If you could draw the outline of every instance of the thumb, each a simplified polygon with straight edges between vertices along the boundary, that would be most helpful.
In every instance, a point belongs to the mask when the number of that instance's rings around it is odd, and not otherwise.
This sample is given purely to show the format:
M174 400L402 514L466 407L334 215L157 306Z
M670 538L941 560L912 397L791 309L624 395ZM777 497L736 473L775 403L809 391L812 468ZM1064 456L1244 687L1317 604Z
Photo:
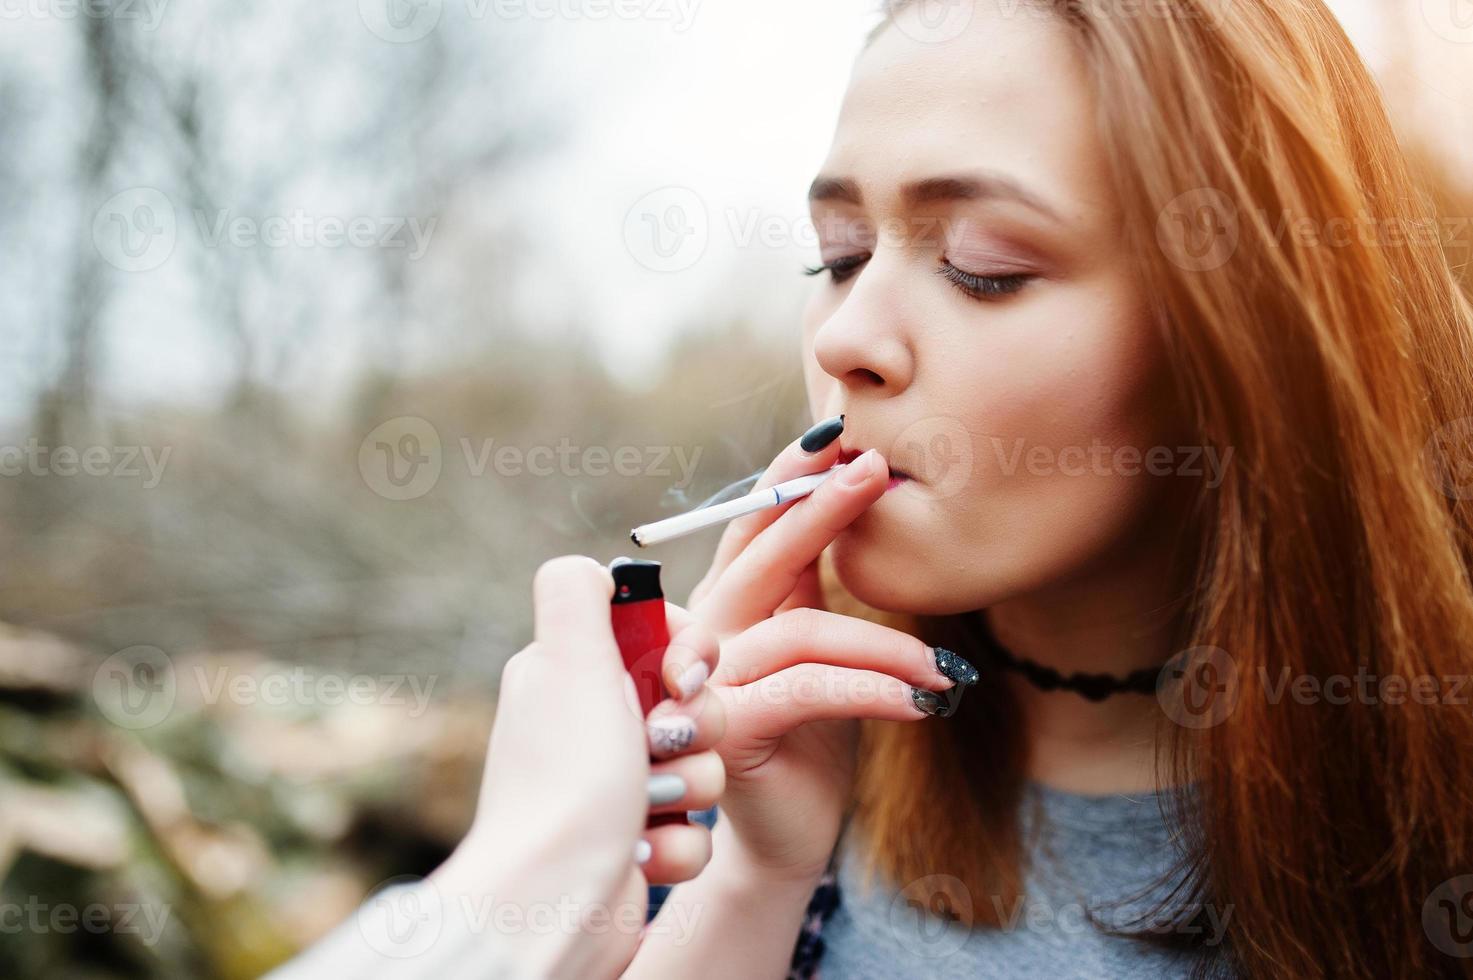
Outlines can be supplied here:
M622 663L612 629L610 607L614 587L612 577L601 564L585 556L570 555L551 559L539 567L533 581L534 637L543 654L570 672L602 674L606 675L622 669Z

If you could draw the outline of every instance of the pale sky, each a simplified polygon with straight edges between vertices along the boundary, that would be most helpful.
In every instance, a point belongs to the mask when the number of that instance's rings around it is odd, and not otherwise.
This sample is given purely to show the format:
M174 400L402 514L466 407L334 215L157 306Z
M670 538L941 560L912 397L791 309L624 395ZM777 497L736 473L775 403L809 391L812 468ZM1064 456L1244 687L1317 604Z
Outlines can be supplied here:
M674 332L720 321L738 310L778 332L794 330L805 282L797 270L816 259L806 219L805 188L823 159L852 62L876 17L877 0L637 0L640 17L516 17L500 20L489 10L591 9L589 0L421 0L480 11L470 30L503 30L537 43L545 54L526 90L548 89L583 114L569 121L569 140L550 157L517 171L515 199L488 201L486 219L520 225L535 258L514 302L540 322L582 321L594 327L604 350L624 349L620 371L632 381L650 373ZM109 392L124 398L208 398L228 367L218 339L189 315L188 263L177 261L123 284L105 339L103 375ZM80 210L58 173L25 173L24 195L47 216L40 241L6 249L14 279L8 289L13 321L5 330L2 416L21 409L56 346L54 330L26 283L57 283L57 266L33 259L38 254L66 255ZM1441 0L1430 0L1402 18L1420 53L1397 69L1397 83L1422 88L1430 116L1465 154L1472 143L1469 74L1456 66L1473 64L1473 32L1438 20ZM58 0L19 0L0 6L0 55L12 74L63 90L76 65L75 24L53 13ZM265 1L231 58L253 64L270 61L293 35L294 5ZM310 384L352 376L362 346L346 313L305 352L320 373ZM1375 69L1386 68L1390 20L1369 0L1333 4ZM389 0L326 0L316 13L359 40L368 29L361 10ZM351 83L308 93L325 125L355 109ZM71 148L84 136L75 113L53 113L34 134ZM292 136L242 121L239 153L250 153ZM198 6L173 10L162 0L134 1L164 17L200 17ZM228 0L214 0L209 16L256 16ZM303 191L332 199L332 187ZM685 243L662 255L660 242Z

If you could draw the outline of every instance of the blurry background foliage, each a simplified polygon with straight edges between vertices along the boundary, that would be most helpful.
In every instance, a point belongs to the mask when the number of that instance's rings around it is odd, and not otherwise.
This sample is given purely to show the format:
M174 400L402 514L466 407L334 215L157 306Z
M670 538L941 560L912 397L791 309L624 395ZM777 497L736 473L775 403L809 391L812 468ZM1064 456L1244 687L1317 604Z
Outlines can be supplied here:
M656 120L693 108L655 75L655 97L627 102L622 85L687 45L700 60L711 43L736 65L721 91L751 116L680 133L718 158L778 153L753 133L783 124L811 134L775 171L786 195L768 213L796 217L845 79L818 56L845 63L871 20L869 3L827 2L802 15L773 2L699 11L688 36L665 25L473 21L453 3L427 37L393 44L366 28L364 3L98 3L94 15L67 17L43 3L14 6L0 22L0 323L0 447L105 447L112 467L132 448L135 476L63 475L58 462L0 476L0 976L254 977L342 920L378 881L432 869L469 820L501 664L528 639L530 574L543 559L572 551L606 560L629 551L628 528L690 505L762 464L808 422L796 355L804 246L716 250L695 269L663 275L622 252L598 269L579 239L617 242L626 212L640 195L683 178L756 195L758 179L679 162L624 177L588 144L589 132L615 133L637 160ZM409 248L207 245L220 220L296 215L412 219L431 232L422 255ZM172 255L151 269L128 271L98 242L96 222L119 192L162 193L178 219ZM406 416L434 427L441 475L413 500L391 500L362 458L370 432ZM1407 118L1442 119L1461 80L1396 75L1387 87ZM772 16L813 18L791 36L793 78L750 68L745 38L770 37ZM714 532L659 548L669 596L681 601L704 569ZM1412 143L1450 216L1473 212L1443 153ZM353 699L327 687L271 698L269 683L366 678L374 697ZM572 455L576 472L528 473L537 447L602 448L609 456ZM131 715L115 699L118 668L162 699ZM602 206L577 194L595 171L606 178ZM637 447L636 474L611 472L620 447ZM817 91L787 122L772 105ZM104 928L76 924L89 906L107 910ZM141 452L164 462L153 486ZM718 209L711 236L735 234ZM523 469L496 463L508 445Z

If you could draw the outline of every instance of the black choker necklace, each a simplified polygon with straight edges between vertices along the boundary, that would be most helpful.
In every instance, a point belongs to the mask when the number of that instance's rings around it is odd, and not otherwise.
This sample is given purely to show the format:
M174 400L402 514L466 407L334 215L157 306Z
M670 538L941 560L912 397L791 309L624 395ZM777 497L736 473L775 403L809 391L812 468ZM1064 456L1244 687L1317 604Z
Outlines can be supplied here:
M1114 694L1124 692L1151 695L1156 692L1160 667L1148 667L1135 670L1122 677L1109 674L1077 672L1065 676L1053 668L1013 654L997 641L979 612L967 618L973 623L981 651L989 662L997 667L1020 673L1029 683L1043 691L1067 690L1076 693L1091 701L1100 701Z

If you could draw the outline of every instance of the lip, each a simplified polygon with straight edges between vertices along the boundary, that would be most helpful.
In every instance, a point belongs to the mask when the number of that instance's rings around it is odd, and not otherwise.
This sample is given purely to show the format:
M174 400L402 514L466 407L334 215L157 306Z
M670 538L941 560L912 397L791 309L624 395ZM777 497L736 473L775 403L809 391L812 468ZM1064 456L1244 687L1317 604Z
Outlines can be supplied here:
M914 479L907 473L891 466L890 471L890 476L887 486L887 491ZM847 464L862 455L867 449L861 448L842 448L837 461L842 464Z

